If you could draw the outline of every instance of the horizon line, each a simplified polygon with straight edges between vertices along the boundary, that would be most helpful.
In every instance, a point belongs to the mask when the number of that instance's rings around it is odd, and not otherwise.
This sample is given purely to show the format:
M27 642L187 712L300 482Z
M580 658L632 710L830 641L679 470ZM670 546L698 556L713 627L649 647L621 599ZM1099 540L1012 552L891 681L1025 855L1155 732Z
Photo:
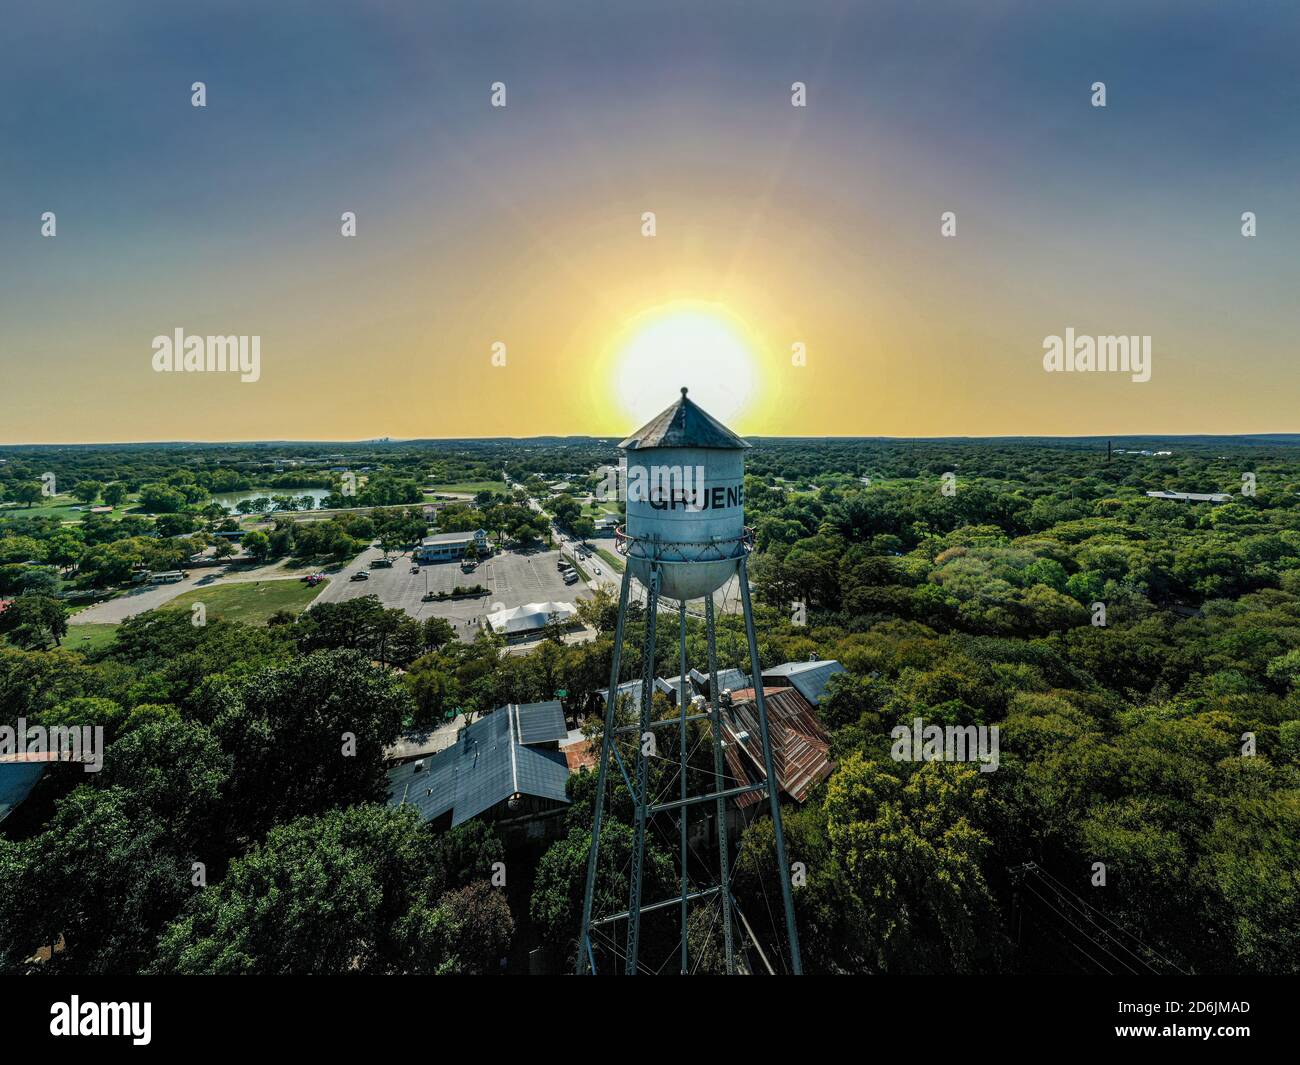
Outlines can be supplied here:
M600 443L618 440L618 434L608 436L587 434L562 435L542 433L526 436L508 436L504 435L406 438L374 437L347 439L305 439L275 438L232 440L143 440L30 442L0 443L0 450L46 448L173 446L222 447L251 446L329 446L443 444L465 442L591 441ZM1029 440L1061 441L1170 440L1205 439L1254 439L1294 437L1300 442L1300 431L1264 431L1243 433L1185 432L1177 433L1051 434L974 434L896 436L797 434L785 435L739 434L742 439L761 441L842 441L919 442Z

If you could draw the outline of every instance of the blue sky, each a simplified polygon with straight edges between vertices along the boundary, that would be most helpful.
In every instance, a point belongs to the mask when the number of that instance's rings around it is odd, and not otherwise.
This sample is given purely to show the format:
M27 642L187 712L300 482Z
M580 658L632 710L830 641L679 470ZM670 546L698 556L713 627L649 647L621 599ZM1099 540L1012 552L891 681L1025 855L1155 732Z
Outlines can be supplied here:
M466 435L620 430L600 379L619 322L672 300L713 300L750 323L767 390L745 430L780 433L1238 432L1300 430L1294 415L1300 92L1295 50L1300 8L1276 3L317 3L9 3L0 48L0 377L8 398L2 441ZM1154 335L1157 371L1141 388L1045 378L1036 358L1042 336L1066 328ZM157 377L148 370L149 338L180 325L195 331L261 333L267 370L257 387ZM499 335L527 354L492 377L479 354ZM781 364L791 339L805 340L817 359L801 377ZM358 386L357 381L443 381L440 394ZM86 410L76 426L49 417L53 397ZM658 211L662 232L649 243L636 230L642 209ZM352 208L361 220L355 243L338 237L338 214ZM937 242L939 211L958 212L959 237ZM42 211L58 212L58 239L39 238ZM809 108L789 107L791 81L808 83ZM509 107L489 109L488 85L507 83ZM1260 236L1240 237L1241 211L1258 213ZM1087 105L1094 80L1107 82L1108 107ZM190 84L207 83L208 108L190 107Z

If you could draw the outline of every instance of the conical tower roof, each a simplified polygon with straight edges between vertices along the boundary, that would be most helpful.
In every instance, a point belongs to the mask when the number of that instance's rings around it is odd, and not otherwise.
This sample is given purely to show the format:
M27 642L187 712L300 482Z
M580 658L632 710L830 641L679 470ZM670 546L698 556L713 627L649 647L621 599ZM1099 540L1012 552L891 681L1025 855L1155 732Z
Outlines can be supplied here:
M661 448L745 449L752 446L687 398L687 388L682 387L681 398L619 444L620 448L628 451Z

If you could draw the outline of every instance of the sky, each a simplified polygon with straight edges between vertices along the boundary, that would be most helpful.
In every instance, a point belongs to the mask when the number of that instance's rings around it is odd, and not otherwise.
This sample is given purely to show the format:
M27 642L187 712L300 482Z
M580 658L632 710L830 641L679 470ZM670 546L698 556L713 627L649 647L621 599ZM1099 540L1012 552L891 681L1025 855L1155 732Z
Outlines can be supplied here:
M1300 171L1300 8L1288 3L1100 2L556 2L61 2L11 0L0 13L0 443L627 434L675 399L681 386L743 434L818 436L1094 435L1300 431L1297 175ZM184 333L260 337L260 376L155 371L153 338ZM1045 371L1044 339L1076 334L1151 336L1151 376ZM193 82L206 84L206 107L191 106ZM345 211L356 212L356 237L340 234ZM792 83L806 85L806 107L792 107ZM1241 235L1245 211L1256 214L1257 236ZM43 213L55 212L56 236L42 236ZM491 106L495 82L504 83L506 107ZM1106 107L1092 106L1097 81L1106 83ZM955 236L940 232L946 211L956 213Z

